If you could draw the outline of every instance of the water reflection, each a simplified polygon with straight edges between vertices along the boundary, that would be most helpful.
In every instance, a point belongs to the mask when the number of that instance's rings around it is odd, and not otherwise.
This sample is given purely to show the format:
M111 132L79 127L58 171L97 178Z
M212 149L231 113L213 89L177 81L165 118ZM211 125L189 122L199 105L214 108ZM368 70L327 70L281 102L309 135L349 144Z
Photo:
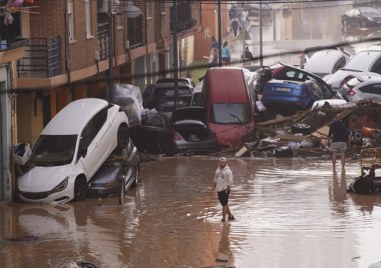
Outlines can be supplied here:
M346 192L346 188L359 173L359 164L353 160L348 161L345 172L332 173L331 159L306 159L302 158L286 159L228 159L234 175L234 184L229 202L237 221L220 223L221 209L215 193L211 193L214 173L219 158L190 157L186 158L163 158L157 161L142 163L141 172L141 183L127 193L123 205L119 205L118 198L92 199L60 206L13 204L3 206L0 210L0 267L67 267L72 261L88 261L100 267L230 267L286 267L366 267L379 260L379 252L375 246L381 238L381 194L361 195ZM39 238L31 241L15 241L8 238L25 238L29 236Z

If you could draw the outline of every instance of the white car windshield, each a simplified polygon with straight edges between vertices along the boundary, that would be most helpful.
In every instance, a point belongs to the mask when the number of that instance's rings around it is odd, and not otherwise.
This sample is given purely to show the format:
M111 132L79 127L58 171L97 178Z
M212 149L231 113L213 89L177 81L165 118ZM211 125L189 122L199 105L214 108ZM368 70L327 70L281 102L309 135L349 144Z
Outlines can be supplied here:
M211 117L210 121L214 123L227 124L240 124L249 123L250 121L250 109L249 104L241 103L229 103L227 104L213 104L212 106Z
M30 159L34 165L39 166L56 166L63 165L71 163L73 159L77 137L77 135L41 135L36 144L33 150L32 155Z

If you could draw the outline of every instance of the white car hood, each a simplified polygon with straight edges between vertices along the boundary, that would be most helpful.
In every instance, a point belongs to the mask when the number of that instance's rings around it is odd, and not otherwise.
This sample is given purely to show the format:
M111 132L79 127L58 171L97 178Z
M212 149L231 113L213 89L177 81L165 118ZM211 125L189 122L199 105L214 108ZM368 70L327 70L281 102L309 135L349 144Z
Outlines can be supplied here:
M18 178L18 187L20 191L29 192L43 192L50 191L60 183L71 173L73 166L69 164L67 165L50 167L46 167L36 166L29 170L29 171Z

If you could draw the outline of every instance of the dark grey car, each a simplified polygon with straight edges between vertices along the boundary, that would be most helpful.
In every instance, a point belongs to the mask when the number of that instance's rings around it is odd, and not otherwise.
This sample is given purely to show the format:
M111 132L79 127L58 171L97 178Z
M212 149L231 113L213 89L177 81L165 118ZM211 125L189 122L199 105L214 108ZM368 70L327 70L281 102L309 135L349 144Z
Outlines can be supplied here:
M140 168L138 151L131 139L130 140L128 146L120 153L116 153L112 154L98 170L91 179L88 184L87 195L91 197L96 197L113 196L121 194L123 195L131 186L136 186L139 180L139 170Z

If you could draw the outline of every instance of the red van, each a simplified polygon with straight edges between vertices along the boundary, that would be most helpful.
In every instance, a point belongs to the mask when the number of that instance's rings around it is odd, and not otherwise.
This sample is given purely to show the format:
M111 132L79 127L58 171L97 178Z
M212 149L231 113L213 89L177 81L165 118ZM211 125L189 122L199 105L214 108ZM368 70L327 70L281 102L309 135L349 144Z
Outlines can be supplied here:
M203 82L201 105L206 107L208 127L215 133L219 144L223 146L228 146L237 145L243 137L253 130L254 126L254 114L255 96L252 84L254 74L247 69L235 67L214 67L207 70Z

